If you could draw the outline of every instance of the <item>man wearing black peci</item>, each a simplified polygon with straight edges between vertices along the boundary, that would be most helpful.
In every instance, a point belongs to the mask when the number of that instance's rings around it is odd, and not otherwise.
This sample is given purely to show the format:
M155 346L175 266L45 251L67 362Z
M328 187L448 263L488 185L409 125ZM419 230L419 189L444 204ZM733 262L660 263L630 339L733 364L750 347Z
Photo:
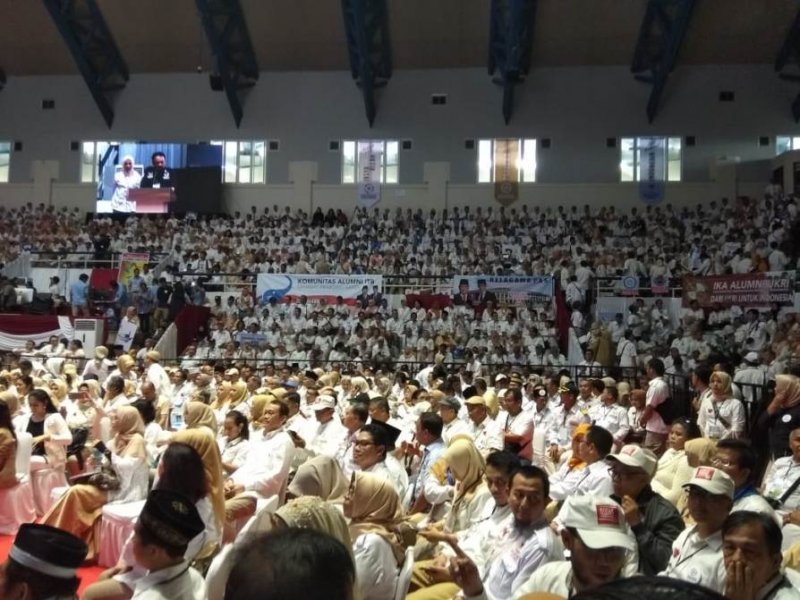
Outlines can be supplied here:
M170 171L166 167L166 157L163 152L157 151L152 154L151 160L153 164L145 168L144 173L140 185L141 188L169 188L173 187L173 182Z

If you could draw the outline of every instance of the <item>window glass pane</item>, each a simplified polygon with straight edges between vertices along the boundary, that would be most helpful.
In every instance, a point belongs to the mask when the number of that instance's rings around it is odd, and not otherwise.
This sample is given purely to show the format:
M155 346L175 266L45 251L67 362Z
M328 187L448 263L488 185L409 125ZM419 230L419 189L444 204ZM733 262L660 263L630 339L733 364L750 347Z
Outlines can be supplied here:
M8 142L0 142L0 183L7 183L9 180L9 170L11 151L11 144Z
M478 183L488 183L492 182L493 152L493 145L492 140L485 139L478 142Z
M776 136L776 155L781 154L791 149L791 138L788 136Z
M397 165L399 161L398 148L399 145L397 141L387 141L386 144L386 161L385 161L387 165Z
M792 138L791 150L796 150L800 149L800 137L795 137Z
M385 141L383 164L384 165L383 174L383 183L392 184L397 184L399 181L399 141Z
M266 179L266 143L263 141L258 141L253 143L253 164L252 183L264 183Z
M234 141L226 141L224 147L224 156L223 160L224 164L223 177L223 181L229 183L235 183L237 180L237 165L238 143Z
M531 183L536 181L536 139L524 139L522 147L522 181Z
M96 158L94 142L83 142L81 145L81 167L80 180L82 183L95 182L96 180L95 172Z
M631 182L635 180L636 163L635 159L636 155L636 144L634 138L622 138L620 141L620 180L623 182Z
M668 158L667 181L681 181L681 138L677 137L668 138Z
M355 183L355 164L356 160L355 155L356 142L352 140L344 140L342 146L342 183Z

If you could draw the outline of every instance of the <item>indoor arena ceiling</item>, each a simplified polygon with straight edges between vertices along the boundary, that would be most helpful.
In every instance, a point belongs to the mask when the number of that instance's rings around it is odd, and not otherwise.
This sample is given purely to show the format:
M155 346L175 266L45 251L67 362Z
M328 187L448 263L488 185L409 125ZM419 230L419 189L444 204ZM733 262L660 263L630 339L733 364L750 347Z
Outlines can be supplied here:
M630 65L645 8L646 0L538 0L531 68L550 66L603 65ZM392 55L395 69L487 67L490 0L388 0ZM241 0L260 70L348 70L349 62L340 0ZM198 66L211 69L210 52L194 0L97 0L131 73L195 71ZM680 52L679 64L773 63L797 10L796 0L700 0L697 5ZM77 67L41 0L0 0L0 64L9 76L77 73Z

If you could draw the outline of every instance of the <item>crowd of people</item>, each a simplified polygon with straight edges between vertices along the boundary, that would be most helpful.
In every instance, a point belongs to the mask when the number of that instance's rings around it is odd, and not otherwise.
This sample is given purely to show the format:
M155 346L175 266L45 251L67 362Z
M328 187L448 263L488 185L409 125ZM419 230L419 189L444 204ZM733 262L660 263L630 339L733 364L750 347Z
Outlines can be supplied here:
M793 270L797 264L798 200L775 193L760 200L724 200L691 209L648 207L624 213L612 207L455 208L443 211L295 211L276 207L229 216L95 218L85 223L78 212L31 206L0 210L5 262L27 251L80 264L86 251L102 262L115 252L138 251L171 255L161 274L145 268L125 284L113 282L108 311L140 328L131 349L98 347L87 357L79 342L56 339L18 349L8 370L0 373L0 494L21 484L14 469L19 437L31 436L31 472L64 472L70 483L52 506L41 507L38 525L22 525L0 580L0 597L70 597L77 588L76 567L100 554L104 506L146 501L116 564L83 592L84 599L136 598L239 599L296 597L394 599L399 585L411 600L462 598L508 599L541 592L577 598L620 580L637 587L637 574L700 585L731 600L800 599L800 437L800 325L792 309L704 308L693 302L676 317L658 296L638 297L609 323L591 320L596 280L634 275L643 283L701 275ZM554 303L505 306L488 294L453 299L452 306L429 309L376 289L330 303L259 301L253 291L259 273L398 275L416 284L452 281L453 275L554 275L585 353L581 364L570 364L559 342ZM209 324L176 360L164 360L154 348L161 331L186 303L210 307ZM50 294L82 315L92 300L85 280L76 294L52 282ZM223 287L235 286L238 293L223 300Z
M416 372L381 370L364 363L341 368L267 366L263 375L244 362L231 368L196 357L179 366L164 366L158 351L130 352L112 360L102 346L82 369L22 357L0 379L0 489L19 485L13 470L18 438L31 435L34 450L31 469L69 472L71 484L34 525L23 525L7 562L2 597L70 596L77 585L76 568L85 560L95 560L103 544L102 507L146 501L115 565L84 591L82 598L357 598L379 600L393 598L399 584L411 600L443 598L517 598L544 591L565 598L639 575L664 577L705 587L733 600L800 598L800 474L800 378L777 373L774 392L747 423L729 373L703 363L696 368L696 402L685 415L674 404L661 359L649 359L639 388L609 377L561 372L548 377L515 367L495 369L490 377L433 363ZM38 538L71 549L60 554L30 548Z

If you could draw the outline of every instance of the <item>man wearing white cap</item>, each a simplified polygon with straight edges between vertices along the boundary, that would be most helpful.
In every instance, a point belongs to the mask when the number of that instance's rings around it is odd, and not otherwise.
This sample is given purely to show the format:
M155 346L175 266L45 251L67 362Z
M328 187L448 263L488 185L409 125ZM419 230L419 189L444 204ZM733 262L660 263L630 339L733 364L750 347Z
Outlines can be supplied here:
M696 524L681 533L672 546L672 554L666 569L660 574L666 576L684 580L707 587L720 593L725 593L725 570L722 551L722 526L731 509L735 485L732 479L720 469L702 466L696 469L691 480L685 487L688 493L687 505L690 515Z
M481 453L485 457L493 451L499 451L504 449L504 436L502 428L494 421L489 417L486 402L483 396L476 395L469 398L465 401L470 421L473 422L469 432L473 437L475 446Z
M755 389L766 385L768 378L767 370L761 367L758 353L754 352L748 352L743 359L742 366L735 373L733 379L733 383L739 386L742 391L742 399L746 402L752 402L757 399L754 396Z
M171 384L168 375L164 369L159 363L161 357L159 352L154 350L150 350L145 355L144 365L146 370L144 378L155 386L157 397L168 396Z
M636 541L626 523L622 507L610 498L601 496L569 497L562 510L564 528L561 533L563 545L570 554L569 560L550 562L540 566L526 582L514 590L512 598L516 600L535 592L544 592L567 598L573 595L596 587L620 577L628 554L636 550ZM468 566L456 560L456 580L468 576Z
M340 447L348 435L348 431L335 416L336 401L331 395L322 395L309 407L313 410L318 426L309 428L310 432L309 439L303 440L298 437L294 438L295 445L299 448L304 448L309 456L324 455L335 458Z
M653 491L650 484L657 467L657 458L651 451L636 445L625 445L617 455L609 455L606 459L610 469L614 491L612 498L621 504L628 524L631 528L636 538L639 559L638 566L639 572L644 575L655 575L667 566L672 550L672 544L685 527L684 522L675 507L667 500Z

